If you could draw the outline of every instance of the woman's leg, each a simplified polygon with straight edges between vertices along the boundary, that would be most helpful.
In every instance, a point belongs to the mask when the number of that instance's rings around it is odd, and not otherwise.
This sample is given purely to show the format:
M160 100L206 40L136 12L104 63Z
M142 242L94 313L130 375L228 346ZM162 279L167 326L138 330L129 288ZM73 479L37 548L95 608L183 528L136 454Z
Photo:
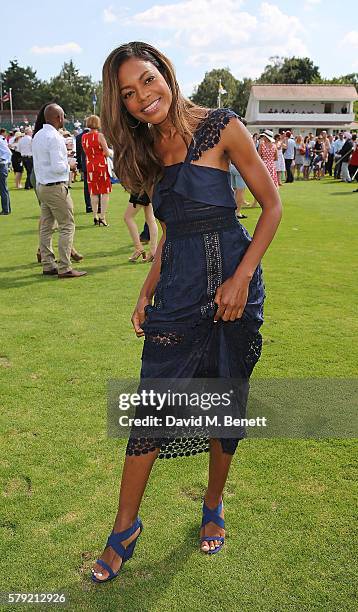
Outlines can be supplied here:
M150 241L149 243L150 255L155 255L157 247L158 237L158 227L154 215L153 208L151 204L144 206L144 213L146 222L149 228Z
M22 176L22 172L16 172L15 175L15 185L17 189L21 189L22 188L21 181Z
M123 468L120 489L118 509L113 528L113 531L117 533L125 530L131 526L137 517L140 505L150 474L153 464L160 450L156 450L139 456L133 455L132 456L126 455ZM113 551L112 547L107 547L104 551L100 558L108 564L114 572L118 571L122 562L122 558ZM103 575L94 574L100 580L108 578L108 572L96 563L93 567L94 571ZM137 536L139 529L121 544L125 547Z
M97 195L92 195L91 193L90 197L93 214L94 218L97 219L98 219L98 214L99 196Z
M108 206L109 198L109 194L102 194L101 197L101 213L99 213L99 217L105 221L106 221L106 213Z
M216 508L221 500L223 491L227 478L233 455L223 452L220 440L216 439L210 439L210 446L209 473L208 485L205 497L205 504L211 509ZM205 552L216 547L221 542L216 540L214 536L225 536L225 530L219 527L214 523L210 522L201 529L201 537L206 536L213 536L213 540L208 542L202 542L201 549ZM222 518L224 516L222 511Z
M137 204L135 208L131 203L129 203L125 212L124 216L124 220L127 226L136 251L142 252L143 250L142 244L141 244L137 225L134 219L139 209Z

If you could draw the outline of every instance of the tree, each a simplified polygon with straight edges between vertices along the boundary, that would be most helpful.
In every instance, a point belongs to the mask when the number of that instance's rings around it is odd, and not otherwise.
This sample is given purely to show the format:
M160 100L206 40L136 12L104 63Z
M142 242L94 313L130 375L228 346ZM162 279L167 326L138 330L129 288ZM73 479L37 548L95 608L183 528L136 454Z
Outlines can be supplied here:
M257 83L278 84L309 84L321 78L318 67L313 64L312 60L306 57L302 58L297 57L285 58L283 57L275 56L269 58L270 62L265 68L258 80Z
M79 71L75 66L72 60L65 62L59 74L51 79L48 85L48 99L55 100L62 106L69 119L72 118L86 115L92 111L92 96L95 86L90 76L80 75Z
M9 91L10 87L12 90L13 109L36 109L42 104L41 99L43 84L36 76L36 72L29 66L25 67L19 66L18 61L15 59L10 61L10 65L3 74L3 91Z
M233 76L228 68L221 69L214 69L209 72L206 72L203 80L196 89L191 98L194 103L202 105L209 108L216 108L217 105L219 82L221 78L222 87L228 92L222 95L222 106L231 108L234 110L233 104L235 99L238 83L237 79Z
M241 81L238 81L236 92L233 103L231 108L239 115L243 118L245 116L248 102L250 94L251 88L254 83L250 78L245 78Z

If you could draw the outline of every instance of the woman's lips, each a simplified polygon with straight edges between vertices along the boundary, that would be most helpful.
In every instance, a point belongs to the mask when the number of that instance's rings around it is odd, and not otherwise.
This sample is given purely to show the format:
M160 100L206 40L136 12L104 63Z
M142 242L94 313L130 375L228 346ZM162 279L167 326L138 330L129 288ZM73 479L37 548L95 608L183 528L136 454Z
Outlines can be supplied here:
M160 101L160 98L158 98L158 99L154 101L148 106L141 111L146 114L150 114L156 112L158 109Z

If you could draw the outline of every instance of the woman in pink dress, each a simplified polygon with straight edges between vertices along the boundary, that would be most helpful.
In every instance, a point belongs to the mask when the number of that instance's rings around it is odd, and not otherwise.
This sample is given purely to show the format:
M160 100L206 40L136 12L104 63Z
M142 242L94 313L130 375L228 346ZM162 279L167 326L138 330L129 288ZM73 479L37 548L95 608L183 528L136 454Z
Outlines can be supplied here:
M272 130L265 130L260 136L260 142L258 152L269 172L276 187L278 188L278 182L276 166L275 162L276 162L278 158L278 154L276 145Z

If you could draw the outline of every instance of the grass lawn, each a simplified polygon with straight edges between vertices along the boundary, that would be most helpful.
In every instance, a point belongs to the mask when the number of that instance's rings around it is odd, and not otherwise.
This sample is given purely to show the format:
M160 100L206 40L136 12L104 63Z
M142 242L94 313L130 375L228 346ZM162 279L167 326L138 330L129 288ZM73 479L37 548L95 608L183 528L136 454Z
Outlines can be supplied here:
M0 533L2 569L0 591L69 592L69 610L147 612L211 611L238 612L355 612L353 536L354 497L354 439L248 440L241 443L233 461L226 492L227 542L222 553L211 558L198 553L198 531L201 518L201 500L207 476L207 455L156 462L140 513L145 527L132 560L114 582L96 586L89 579L90 565L102 549L111 528L117 504L119 478L124 456L125 441L106 438L106 380L137 376L143 340L135 338L129 319L149 264L132 264L127 261L132 249L122 217L128 197L119 185L111 194L108 228L93 226L91 216L84 213L81 182L71 189L76 211L76 247L86 258L75 267L89 271L85 278L61 281L41 275L41 267L35 261L39 209L33 192L11 190L13 214L0 218L1 257L1 330L0 363L2 451L0 457L1 491ZM356 374L357 352L354 328L357 300L357 278L353 268L353 248L357 238L358 194L352 194L352 186L326 179L319 182L297 182L280 189L285 210L279 233L263 261L267 297L263 355L253 376L267 378L352 378ZM245 227L252 231L260 211L249 209Z

